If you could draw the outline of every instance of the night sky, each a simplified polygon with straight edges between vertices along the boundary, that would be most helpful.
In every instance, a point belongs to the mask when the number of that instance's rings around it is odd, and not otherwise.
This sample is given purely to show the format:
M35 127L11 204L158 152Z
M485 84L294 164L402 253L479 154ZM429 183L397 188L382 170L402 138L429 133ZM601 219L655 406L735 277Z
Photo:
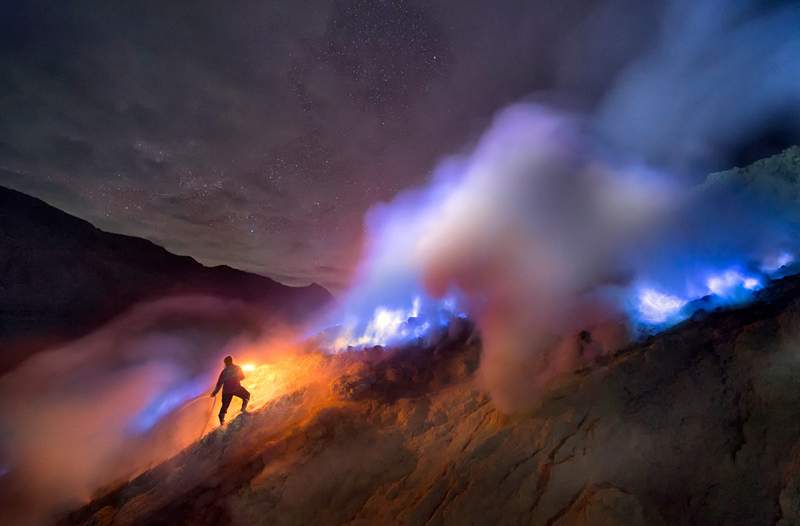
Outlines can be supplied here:
M226 264L297 285L315 281L336 290L343 285L358 256L364 212L372 205L424 181L439 159L468 147L498 108L535 93L577 107L591 107L624 63L648 46L660 7L637 0L599 3L591 0L490 2L473 0L266 2L262 1L102 2L4 2L0 21L0 183L41 198L104 229L147 238L176 253L190 255L207 264Z

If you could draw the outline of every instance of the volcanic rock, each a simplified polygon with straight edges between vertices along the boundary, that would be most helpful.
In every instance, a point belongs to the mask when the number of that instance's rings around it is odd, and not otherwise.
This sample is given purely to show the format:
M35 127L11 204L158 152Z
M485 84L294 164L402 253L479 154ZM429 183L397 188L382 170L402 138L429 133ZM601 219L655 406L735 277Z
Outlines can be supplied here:
M753 305L736 310L717 310L619 352L599 365L570 374L530 411L515 415L503 415L477 387L473 378L480 342L454 342L436 357L430 349L410 348L347 372L354 378L369 378L358 391L304 412L305 393L294 393L273 402L249 419L236 419L228 429L218 430L173 459L64 518L62 525L271 524L414 524L651 525L681 524L800 525L800 420L796 417L800 402L800 278L786 278L770 285ZM444 375L444 371L465 370L466 375Z
M205 525L404 524L408 525L521 524L552 526L593 525L798 525L800 514L800 277L788 277L769 283L750 306L725 310L713 306L666 332L650 336L561 378L525 412L511 415L501 413L483 392L480 375L480 341L469 327L452 331L448 338L431 346L421 342L402 349L376 349L364 354L352 351L330 359L343 372L324 394L303 390L287 394L211 433L175 457L62 517L62 525ZM792 198L783 183L800 173L800 148L759 163L760 180L747 167L711 176L709 185L745 180L744 191L778 191Z

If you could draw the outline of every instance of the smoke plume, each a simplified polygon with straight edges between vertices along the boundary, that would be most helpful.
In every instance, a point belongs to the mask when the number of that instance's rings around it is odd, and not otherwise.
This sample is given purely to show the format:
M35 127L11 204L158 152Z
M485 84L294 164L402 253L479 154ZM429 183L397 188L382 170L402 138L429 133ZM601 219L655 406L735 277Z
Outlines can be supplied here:
M374 208L367 220L370 242L355 286L344 298L342 312L365 312L381 301L397 304L422 290L433 297L456 298L479 324L485 345L479 379L500 407L511 412L530 405L552 380L615 348L643 323L655 325L682 320L693 300L707 296L722 305L746 300L768 280L767 261L790 261L797 252L798 210L785 188L787 180L765 174L762 180L732 176L711 176L706 182L689 168L719 156L717 147L742 139L766 117L800 107L800 64L791 57L798 57L800 11L795 5L757 13L752 3L708 2L675 2L667 15L657 45L625 71L596 111L579 114L535 103L520 103L501 111L470 154L448 158L436 169L429 187L401 194L393 202Z
M259 314L240 303L197 297L162 301L138 307L97 332L68 345L34 355L0 381L0 461L7 471L0 479L0 499L6 524L35 524L50 521L54 512L78 505L99 488L124 479L172 455L199 437L210 417L211 398L207 397L227 349L258 337L264 328ZM186 404L196 397L198 402Z
M529 101L501 110L471 152L442 160L427 187L402 193L393 202L375 207L367 218L369 241L355 284L321 326L333 319L357 335L361 325L378 336L396 329L398 316L438 321L443 310L456 314L466 311L479 325L485 346L478 379L501 409L513 411L530 406L552 381L618 346L644 323L654 325L680 320L691 301L711 294L721 303L745 300L768 280L771 272L800 254L796 188L781 173L754 178L716 175L704 180L689 170L698 161L716 158L720 146L738 141L769 116L797 115L800 74L800 8L790 5L755 14L751 3L714 0L703 2L675 2L665 19L657 45L629 67L594 111L580 113ZM0 380L0 488L4 518L30 524L112 482L173 453L199 436L207 416L207 399L175 412L185 402L204 395L226 347L258 336L263 329L259 316L238 304L195 299L141 307L97 333L65 347L38 354ZM381 315L382 325L369 322L374 311Z

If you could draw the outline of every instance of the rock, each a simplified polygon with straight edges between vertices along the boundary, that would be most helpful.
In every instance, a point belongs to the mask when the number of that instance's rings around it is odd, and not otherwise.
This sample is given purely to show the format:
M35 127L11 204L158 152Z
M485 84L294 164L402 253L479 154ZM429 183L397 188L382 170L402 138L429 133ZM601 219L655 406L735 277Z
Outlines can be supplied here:
M567 510L565 514L554 522L552 526L655 526L655 524L645 519L643 508L635 497L614 487L590 487L583 491Z
M111 506L105 506L96 512L91 518L89 524L91 526L110 526L113 524L113 520L115 511Z
M759 302L736 310L710 310L618 352L603 354L602 364L563 378L528 413L503 415L477 387L473 375L480 358L479 336L472 330L455 330L429 348L418 344L358 360L358 351L331 361L344 372L331 388L336 397L286 397L284 404L271 404L240 428L226 430L223 439L204 441L128 484L63 518L63 525L85 525L111 515L115 524L345 524L352 525L385 524L423 525L516 524L553 526L690 525L800 525L800 360L797 346L800 323L800 276L775 281L758 295ZM764 162L779 190L786 175L800 173L800 148ZM724 179L737 176L754 185L754 174L745 169L710 178L710 184L726 184ZM213 486L213 499L203 495L212 476L220 481ZM265 424L281 421L279 429Z
M376 380L376 375L374 371L370 369L366 369L356 374L347 374L337 379L332 385L332 392L337 396L346 400L358 400L366 397L367 394L375 384Z
M212 475L220 480L213 487L217 520L251 524L521 524L566 526L700 524L797 525L800 514L800 422L795 415L800 404L800 366L795 345L800 309L800 277L774 283L766 301L738 310L712 312L608 357L605 364L567 378L530 413L503 416L475 386L471 375L443 384L438 371L462 368L476 350L462 342L436 356L420 347L389 353L379 362L350 363L334 387L348 402L318 407L262 437L259 422L275 422L287 407L301 407L302 397L269 407L238 429L225 430L224 441L204 441L180 456L128 486L69 516L62 524L90 524L109 505L115 510L114 523L152 524L168 516L171 524L204 524L207 518L195 505ZM162 473L181 473L176 479Z

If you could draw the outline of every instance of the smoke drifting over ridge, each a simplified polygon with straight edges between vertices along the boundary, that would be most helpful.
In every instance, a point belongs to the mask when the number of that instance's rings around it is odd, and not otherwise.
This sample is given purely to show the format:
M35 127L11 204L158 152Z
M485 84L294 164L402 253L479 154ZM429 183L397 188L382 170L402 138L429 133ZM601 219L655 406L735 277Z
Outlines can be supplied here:
M550 381L618 345L638 323L665 324L680 320L689 301L713 293L719 303L745 301L781 266L798 254L798 211L793 201L798 189L783 181L762 189L715 177L698 186L699 177L680 172L694 156L713 157L716 148L755 127L764 116L798 109L800 65L790 58L798 56L800 11L792 5L744 22L749 4L714 1L698 4L681 1L666 19L663 42L628 70L595 113L580 114L538 103L518 104L501 111L472 152L442 161L427 188L402 193L393 202L375 207L367 219L370 235L366 255L354 286L321 324L339 323L354 335L397 331L398 320L412 315L434 325L465 310L480 326L485 346L479 378L501 408L512 412L533 403ZM209 385L224 347L239 329L190 345L190 335L158 331L143 340L123 322L76 345L42 354L0 382L2 428L11 431L3 440L4 477L24 477L29 503L83 497L118 474L127 473L131 456L146 460L164 455L164 449L150 450L135 437L157 422L160 408L170 412L172 400L186 401ZM196 417L184 433L177 423L167 452L196 436ZM215 303L202 312L229 312L232 318L247 319L253 314ZM141 311L148 324L164 315L163 309ZM370 324L377 311L383 324Z
M0 462L7 470L0 479L0 497L4 510L4 518L11 524L49 524L53 511L89 498L98 488L135 473L174 454L201 435L211 401L207 395L227 349L258 338L264 328L259 313L241 303L198 297L173 299L141 305L95 333L70 344L36 354L0 380ZM184 406L188 400L201 396L197 403Z
M641 322L656 326L681 320L690 301L710 295L717 305L746 301L768 280L772 261L790 262L798 250L798 209L775 180L762 187L749 181L713 178L701 185L699 175L681 172L698 158L714 158L714 148L737 140L779 111L789 119L800 109L800 63L792 59L800 47L800 8L791 5L749 19L754 3L676 2L665 20L661 43L626 71L598 110L590 114L578 115L537 103L519 104L501 111L471 154L442 161L428 188L404 193L391 203L374 209L368 219L370 242L355 286L345 297L340 313L361 312L367 320L378 298L396 305L426 293L456 299L479 323L485 343L480 378L502 409L513 411L531 403L552 378L617 345ZM579 339L582 329L593 332Z

